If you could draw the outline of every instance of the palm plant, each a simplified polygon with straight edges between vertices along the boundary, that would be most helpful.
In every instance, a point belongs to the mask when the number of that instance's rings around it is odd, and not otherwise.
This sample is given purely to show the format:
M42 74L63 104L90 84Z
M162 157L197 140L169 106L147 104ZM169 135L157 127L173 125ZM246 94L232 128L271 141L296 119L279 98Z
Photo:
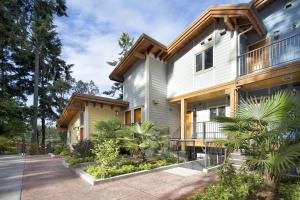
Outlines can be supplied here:
M96 141L101 142L106 139L114 139L118 138L118 130L122 129L121 128L121 123L119 120L113 119L111 119L107 121L102 121L98 122L95 126L95 128L97 131L93 136Z
M300 136L299 132L300 128L300 100L289 93L285 91L281 91L269 97L260 99L252 98L246 100L242 100L235 118L224 117L215 119L222 123L222 127L226 135L228 135L229 139L225 141L219 141L228 149L227 160L231 152L235 150L244 150L247 157L243 167L257 171L264 176L267 184L273 187L278 180L290 170L298 166L300 158Z
M120 139L122 142L124 147L128 149L135 155L142 159L143 162L147 160L146 153L147 150L156 150L161 148L165 145L169 138L169 132L164 129L159 129L155 127L154 123L149 121L145 121L145 122L140 125L141 124L136 124L135 126L125 129L118 131L119 135L121 136Z

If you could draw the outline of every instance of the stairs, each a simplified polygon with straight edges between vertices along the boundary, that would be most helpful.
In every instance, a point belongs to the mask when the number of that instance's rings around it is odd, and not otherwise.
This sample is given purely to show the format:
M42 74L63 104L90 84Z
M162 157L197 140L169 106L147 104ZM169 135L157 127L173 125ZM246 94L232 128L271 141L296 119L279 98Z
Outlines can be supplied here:
M242 155L240 151L237 151L233 152L230 156L229 161L233 166L236 170L240 170L242 163L246 160L245 156Z

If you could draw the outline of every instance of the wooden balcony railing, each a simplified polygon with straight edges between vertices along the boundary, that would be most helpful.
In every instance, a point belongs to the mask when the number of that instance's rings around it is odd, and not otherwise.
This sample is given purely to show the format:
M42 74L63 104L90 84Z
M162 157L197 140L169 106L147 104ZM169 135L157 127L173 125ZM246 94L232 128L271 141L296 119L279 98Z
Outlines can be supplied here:
M260 71L268 68L280 66L295 61L300 60L300 34L297 34L282 40L277 41L273 43L253 50L243 54L238 57L238 61L239 67L238 75L241 76Z

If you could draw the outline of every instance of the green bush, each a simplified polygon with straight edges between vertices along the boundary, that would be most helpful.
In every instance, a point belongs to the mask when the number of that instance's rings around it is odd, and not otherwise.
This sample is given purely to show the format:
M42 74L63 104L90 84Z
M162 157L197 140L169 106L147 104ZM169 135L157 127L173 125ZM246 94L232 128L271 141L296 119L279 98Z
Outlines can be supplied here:
M103 167L94 165L93 165L86 167L84 170L84 171L93 176L99 178L105 178L105 171Z
M205 194L197 194L189 199L192 200L237 200L235 199L243 200L247 200L250 194L254 192L257 188L263 184L263 179L260 175L255 173L251 174L247 174L242 172L236 173L236 172L231 164L224 164L222 168L219 170L218 175L220 180L217 184L209 186L205 191Z
M154 164L154 168L156 168L164 166L168 164L169 163L165 160L159 160Z
M54 152L52 152L56 155L59 155L64 149L65 148L61 145L56 145L54 148Z
M139 167L137 167L133 165L123 165L123 166L119 168L113 167L112 168L108 170L108 175L109 177L114 176L125 174L126 174L138 171L140 170Z
M154 168L155 167L154 164L148 163L142 163L144 164L140 164L139 167L140 170L150 170Z
M68 148L64 148L60 153L59 155L64 157L70 155L70 152Z
M300 183L297 183L293 184L280 184L278 187L278 192L280 196L281 199L288 200L299 200L300 198Z
M0 139L0 154L6 152L6 151L10 151L10 146L11 148L12 144L11 140L5 137L1 136Z
M159 159L166 160L168 164L169 163L176 163L177 161L177 156L173 153L169 151L163 151L159 157Z
M79 157L89 157L93 156L92 150L94 146L93 142L91 140L85 139L86 140L81 140L77 143L73 145L72 146L74 150L74 153Z
M79 157L69 156L65 156L64 161L65 159L65 162L71 165L73 165L81 163L90 162L94 162L95 158L93 157Z

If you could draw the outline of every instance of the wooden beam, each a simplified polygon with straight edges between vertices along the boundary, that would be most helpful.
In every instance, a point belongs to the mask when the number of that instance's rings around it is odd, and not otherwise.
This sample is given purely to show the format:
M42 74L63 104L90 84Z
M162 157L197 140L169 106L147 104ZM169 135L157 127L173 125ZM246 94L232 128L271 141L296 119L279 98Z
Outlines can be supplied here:
M134 57L141 59L145 59L146 58L145 54L139 52L135 52L134 55Z
M150 45L147 49L147 54L149 54L152 50L154 46L155 45Z
M186 121L187 105L187 101L185 99L181 99L181 119L180 117L181 121L181 139L185 139L186 127ZM183 143L182 145L182 150L186 149L185 148L185 146Z
M70 105L68 108L68 109L78 111L84 111L84 107L74 106L75 105Z
M155 58L159 57L160 53L161 55L162 50L161 49L156 53L155 54Z
M225 26L231 31L235 30L234 29L234 26L231 20L228 16L225 16L224 19Z

